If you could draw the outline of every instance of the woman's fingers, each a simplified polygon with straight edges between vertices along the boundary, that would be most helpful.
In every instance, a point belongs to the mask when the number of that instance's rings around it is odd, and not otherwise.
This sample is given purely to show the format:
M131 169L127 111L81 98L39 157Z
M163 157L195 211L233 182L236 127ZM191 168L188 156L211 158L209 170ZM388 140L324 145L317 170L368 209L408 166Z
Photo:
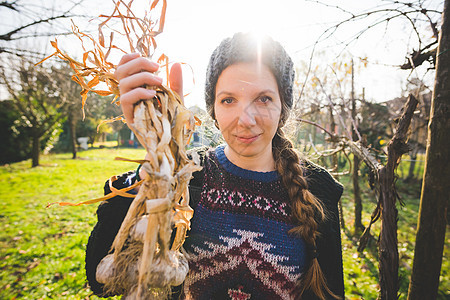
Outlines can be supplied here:
M131 124L134 123L134 105L140 100L149 99L153 98L156 94L155 90L147 89L146 86L154 86L162 84L162 78L148 72L141 72L124 78L121 80L119 85L121 105L127 124Z
M142 57L137 53L127 54L123 56L116 69L115 74L116 79L120 81L122 79L128 76L136 73L145 71L150 72L156 72L159 68L159 64L156 63L146 58Z
M145 86L160 86L163 82L162 78L152 73L156 72L159 68L159 65L146 58L142 57L137 53L133 53L124 55L118 65L115 72L115 76L119 83L119 87L121 106L126 120L128 124L134 123L134 105L141 100L151 99L156 95L156 91L146 89ZM180 96L183 102L183 88L182 69L180 63L175 63L171 68L169 78L169 82L170 88Z
M158 71L159 65L146 58L141 57L139 53L133 53L124 55L118 65L114 74L119 83L119 91L122 110L127 123L130 124L134 123L134 105L140 100L153 98L157 93L153 90L149 90L144 87L149 86L157 86L162 84L162 79L152 73Z
M124 64L136 58L140 57L140 54L138 53L130 53L132 54L127 54L123 55L118 65L119 66Z
M140 72L142 73L137 73L126 77L122 79L119 81L119 85L120 95L123 95L132 90L139 87L150 86L158 86L162 84L162 78L151 73L147 72Z
M139 87L141 88L136 88L124 94L120 97L121 107L127 124L134 124L134 106L137 102L141 100L152 99L156 95L156 91L144 88L145 87Z

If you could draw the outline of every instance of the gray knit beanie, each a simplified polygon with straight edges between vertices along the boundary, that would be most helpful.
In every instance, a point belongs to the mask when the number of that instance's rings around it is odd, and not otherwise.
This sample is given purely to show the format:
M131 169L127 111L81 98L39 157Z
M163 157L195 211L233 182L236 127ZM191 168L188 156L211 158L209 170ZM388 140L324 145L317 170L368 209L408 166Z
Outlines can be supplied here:
M205 100L208 113L215 119L214 112L215 91L218 78L225 68L233 64L241 62L253 62L257 61L258 53L258 48L261 49L261 60L271 71L275 77L277 82L280 95L284 107L291 108L293 103L293 86L295 74L292 60L281 44L266 36L259 40L255 39L250 33L236 33L233 37L224 39L212 54L207 68L205 90Z

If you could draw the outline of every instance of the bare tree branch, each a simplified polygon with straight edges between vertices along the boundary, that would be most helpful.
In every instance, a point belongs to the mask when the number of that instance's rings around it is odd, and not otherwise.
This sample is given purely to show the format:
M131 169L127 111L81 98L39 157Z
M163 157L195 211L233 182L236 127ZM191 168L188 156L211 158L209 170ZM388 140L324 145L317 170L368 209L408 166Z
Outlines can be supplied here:
M37 20L28 24L19 27L5 34L0 35L0 40L7 41L15 40L20 38L13 38L13 34L14 35L23 30L29 27L34 26L38 24L44 23L48 23L54 20L66 18L73 17L73 15L69 15L64 14L60 15L43 19Z
M17 7L15 6L17 1L10 2L6 1L2 1L1 3L0 1L0 6L3 7L5 7L12 10L17 11L18 11Z
M421 34L416 24L418 22L426 22L430 24L433 34L434 42L437 43L438 31L436 24L430 14L435 14L438 19L442 12L432 9L425 9L420 1L416 2L389 1L393 7L378 7L356 14L336 5L327 4L321 1L313 0L306 0L308 1L328 7L337 9L349 15L349 17L326 29L318 38L314 44L311 56L312 57L317 44L331 37L344 25L348 23L360 21L378 15L382 17L377 20L349 38L347 42L342 42L343 46L342 52L352 43L356 41L368 31L381 24L386 23L386 27L392 19L404 18L410 25L418 41L418 50L412 53L411 57L418 56L420 57L413 63L402 65L402 69L408 69L418 66L427 60L435 61L435 50L431 50L427 52L420 46L423 44ZM425 17L425 19L420 19L415 15L420 15Z
M0 34L0 41L8 42L1 46L0 47L0 54L3 53L13 54L20 57L27 55L27 51L15 46L14 41L40 37L48 37L58 35L67 35L72 33L70 28L63 28L48 30L48 29L44 31L45 25L50 26L59 25L61 20L76 17L86 18L86 15L79 15L73 10L86 0L78 0L65 5L64 10L56 11L48 7L41 7L28 2L12 1L4 1L0 2L0 8L3 7L8 9L14 15L20 14L21 20L24 19L28 21L23 21L15 26L17 28L5 27Z
M335 138L335 135L330 132L331 131L326 130L326 129L315 122L310 121L305 119L298 118L297 121L300 122L306 123L314 126L320 129L326 133L333 139Z

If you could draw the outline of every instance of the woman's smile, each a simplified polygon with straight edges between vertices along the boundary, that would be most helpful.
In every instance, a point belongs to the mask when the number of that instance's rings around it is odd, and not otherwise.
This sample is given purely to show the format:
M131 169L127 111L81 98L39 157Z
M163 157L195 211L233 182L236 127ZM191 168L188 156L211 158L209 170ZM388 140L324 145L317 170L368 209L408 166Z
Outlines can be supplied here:
M240 136L236 136L236 138L240 141L238 142L247 143L249 144L255 141L259 138L261 134L257 134L259 135Z

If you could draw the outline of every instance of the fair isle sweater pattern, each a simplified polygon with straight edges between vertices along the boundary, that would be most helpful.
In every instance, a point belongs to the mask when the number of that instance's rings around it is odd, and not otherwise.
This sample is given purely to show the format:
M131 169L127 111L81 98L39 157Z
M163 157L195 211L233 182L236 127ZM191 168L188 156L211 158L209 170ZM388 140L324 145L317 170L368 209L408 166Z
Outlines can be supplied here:
M290 293L293 289L306 264L306 246L303 240L288 233L295 225L291 219L287 192L283 186L279 175L276 171L263 173L241 169L230 162L225 156L223 146L218 146L215 151L208 152L204 167L204 183L201 198L195 209L191 230L185 244L185 248L191 255L189 264L190 270L183 287L186 299L291 299Z

